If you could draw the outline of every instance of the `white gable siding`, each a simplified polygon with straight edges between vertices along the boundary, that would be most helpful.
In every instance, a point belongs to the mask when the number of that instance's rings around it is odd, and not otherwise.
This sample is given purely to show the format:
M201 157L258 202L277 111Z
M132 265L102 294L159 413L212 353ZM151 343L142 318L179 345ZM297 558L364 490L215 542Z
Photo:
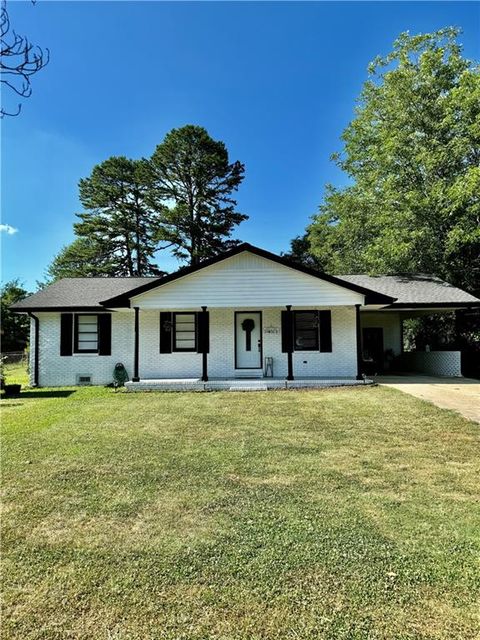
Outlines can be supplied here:
M203 305L213 308L218 307L234 307L250 309L256 307L282 307L288 304L295 306L338 306L363 304L365 296L248 252L243 253L132 298L131 305L146 309L198 308Z

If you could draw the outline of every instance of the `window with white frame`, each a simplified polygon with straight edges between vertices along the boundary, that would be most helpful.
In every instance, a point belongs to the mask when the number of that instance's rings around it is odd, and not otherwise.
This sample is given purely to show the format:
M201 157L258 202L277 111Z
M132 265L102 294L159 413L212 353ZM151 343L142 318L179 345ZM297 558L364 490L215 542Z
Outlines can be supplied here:
M196 352L197 348L196 333L196 313L173 313L173 351L180 352Z
M94 353L98 352L98 315L91 315L77 314L75 317L75 352L80 353Z

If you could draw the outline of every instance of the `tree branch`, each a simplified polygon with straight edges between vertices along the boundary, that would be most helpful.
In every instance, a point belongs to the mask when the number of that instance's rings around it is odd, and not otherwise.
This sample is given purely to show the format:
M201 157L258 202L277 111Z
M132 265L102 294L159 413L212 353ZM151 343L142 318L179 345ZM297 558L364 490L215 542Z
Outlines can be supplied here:
M48 64L50 57L49 49L44 49L31 43L26 36L21 36L12 30L5 0L1 2L0 21L0 74L2 83L17 95L23 98L31 97L32 90L30 77L34 75ZM16 112L12 112L2 107L0 111L0 117L20 115L21 105L19 104Z

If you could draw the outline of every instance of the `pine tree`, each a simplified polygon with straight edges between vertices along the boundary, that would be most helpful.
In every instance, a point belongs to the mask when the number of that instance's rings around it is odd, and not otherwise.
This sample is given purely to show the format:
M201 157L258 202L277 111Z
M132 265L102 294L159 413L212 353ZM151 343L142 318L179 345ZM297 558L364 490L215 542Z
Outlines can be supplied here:
M231 194L237 190L244 177L244 165L238 161L230 163L227 150L223 142L213 140L203 127L188 125L169 132L162 143L158 145L151 159L154 182L150 200L159 214L162 227L158 237L174 246L172 251L179 259L188 259L190 264L196 264L203 259L213 256L237 243L230 238L233 228L249 217L235 210L236 203Z
M141 276L158 275L162 273L154 261L155 254L158 249L159 223L157 214L147 202L147 197L151 184L151 174L149 161L143 160L132 160L125 157L113 157L94 167L90 176L79 181L79 197L85 211L76 215L81 221L74 224L76 239L72 244L66 247L57 255L48 271L50 276L57 277L90 275L129 276Z

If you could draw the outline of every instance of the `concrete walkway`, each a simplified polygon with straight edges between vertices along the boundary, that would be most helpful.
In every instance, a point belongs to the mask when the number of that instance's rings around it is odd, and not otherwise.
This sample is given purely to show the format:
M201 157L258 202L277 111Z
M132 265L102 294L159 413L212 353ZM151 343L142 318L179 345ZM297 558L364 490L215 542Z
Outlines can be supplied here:
M407 375L403 376L378 376L377 383L394 388L431 402L439 407L454 410L469 419L480 423L480 381L468 378L440 377L416 375Z

